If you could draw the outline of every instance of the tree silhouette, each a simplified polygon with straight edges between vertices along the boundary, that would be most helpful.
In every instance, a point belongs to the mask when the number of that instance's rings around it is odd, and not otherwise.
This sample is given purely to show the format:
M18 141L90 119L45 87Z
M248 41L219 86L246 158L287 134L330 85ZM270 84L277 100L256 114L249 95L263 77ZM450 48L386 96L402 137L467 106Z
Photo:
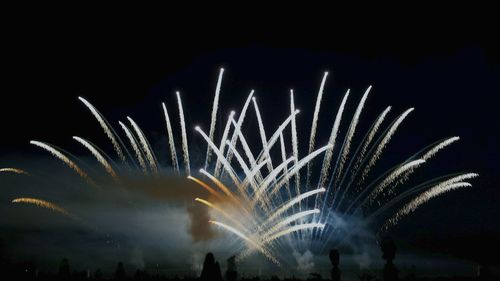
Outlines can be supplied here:
M60 280L69 280L71 276L69 262L67 258L63 258L60 263L58 274L59 281Z
M4 245L2 240L0 238L0 273L4 273L4 268L6 268L6 258L4 256Z
M236 281L237 279L237 272L236 265L235 256L231 256L228 260L227 258L227 264L226 279L224 280L229 281Z
M3 240L0 239L0 262L2 262L4 257L4 247Z
M222 281L222 276L220 266L218 262L216 262L215 265L215 275L213 280L216 281Z
M150 278L149 274L144 270L137 269L135 274L134 276L134 280L149 280Z
M102 269L97 269L95 273L94 274L94 280L99 281L105 279L103 278L103 274L101 270Z
M124 266L122 262L118 262L114 277L115 280L125 280L126 276Z

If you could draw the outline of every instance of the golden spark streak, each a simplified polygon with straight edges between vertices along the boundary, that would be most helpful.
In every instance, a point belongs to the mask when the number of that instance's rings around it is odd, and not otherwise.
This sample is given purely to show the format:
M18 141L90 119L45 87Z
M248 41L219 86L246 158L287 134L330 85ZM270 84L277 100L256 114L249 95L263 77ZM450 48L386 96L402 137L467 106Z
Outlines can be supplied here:
M70 217L74 219L76 217L69 212L63 208L53 203L41 199L33 198L17 198L12 200L12 203L20 203L31 204L35 205L39 207L45 208L64 215Z
M0 172L9 172L19 174L30 175L27 172L21 169L15 168L0 168Z

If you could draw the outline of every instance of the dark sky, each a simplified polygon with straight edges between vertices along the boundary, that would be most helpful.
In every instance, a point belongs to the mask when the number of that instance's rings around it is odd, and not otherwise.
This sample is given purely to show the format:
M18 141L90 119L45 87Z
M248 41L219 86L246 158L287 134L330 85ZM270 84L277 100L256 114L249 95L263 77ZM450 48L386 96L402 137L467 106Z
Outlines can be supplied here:
M427 237L455 237L461 243L465 237L485 237L498 244L500 207L499 172L500 115L499 110L500 48L494 21L487 15L478 14L480 21L469 15L445 14L410 16L404 13L397 16L389 16L360 12L347 16L338 11L331 12L324 11L311 18L301 14L266 13L244 16L242 10L238 13L208 13L182 14L173 9L167 9L163 16L151 15L147 24L127 14L115 19L108 13L84 16L23 13L8 20L2 29L2 73L0 112L3 132L0 139L0 157L12 158L16 155L37 155L38 151L29 146L28 141L34 138L72 148L71 136L77 134L95 138L97 143L106 141L76 97L81 95L87 98L113 121L129 113L151 130L162 128L160 101L174 102L174 90L182 90L186 104L193 105L188 111L188 122L199 122L205 128L219 66L227 69L222 95L223 109L239 106L251 88L255 88L265 116L273 116L277 105L286 108L289 88L295 88L298 104L311 113L315 97L323 71L329 70L332 75L328 83L326 105L336 109L345 90L351 87L356 101L368 85L374 86L365 114L372 118L387 105L392 105L396 113L414 105L416 111L394 140L389 159L398 159L398 153L409 153L443 137L458 135L463 139L437 158L437 164L430 169L437 171L472 171L480 173L480 178L473 181L474 190L462 191L428 204L428 211L419 212L395 233L413 230L416 243L431 244ZM431 231L422 229L423 222L430 227ZM325 139L327 132L322 131L318 137Z

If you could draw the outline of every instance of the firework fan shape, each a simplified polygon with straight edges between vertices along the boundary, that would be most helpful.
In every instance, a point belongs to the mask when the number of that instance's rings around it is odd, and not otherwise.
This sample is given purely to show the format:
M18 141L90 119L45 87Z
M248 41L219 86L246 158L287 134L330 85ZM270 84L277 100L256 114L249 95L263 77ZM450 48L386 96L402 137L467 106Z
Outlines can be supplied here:
M206 205L212 216L210 223L238 239L234 250L240 260L258 251L276 265L280 265L287 250L311 250L322 253L327 247L340 244L339 233L339 217L347 221L350 217L361 216L363 224L377 224L376 218L385 217L385 221L377 225L380 231L386 231L404 217L432 198L456 189L471 186L467 181L478 176L475 172L445 175L411 186L405 185L414 171L424 165L441 150L460 139L456 137L450 137L431 144L373 179L369 175L397 130L414 108L407 109L386 125L391 106L385 108L356 143L357 127L372 87L364 92L351 119L344 113L350 94L349 90L345 93L330 128L328 143L317 145L316 138L321 105L328 73L324 73L317 96L310 129L308 143L302 150L298 142L297 122L300 112L295 106L293 89L290 93L289 113L273 132L265 127L253 89L248 96L240 112L231 111L226 120L220 121L219 107L224 69L220 69L208 129L196 126L195 130L207 143L205 160L200 169L191 170L189 142L181 94L176 91L176 96L180 135L174 135L175 127L166 104L162 105L171 164L171 168L161 167L146 135L132 118L126 117L126 122L118 122L119 134L93 105L83 98L78 98L95 118L114 148L113 158L88 140L75 136L74 140L86 148L118 186L123 180L121 174L123 170L136 170L148 177L156 177L166 170L172 170L197 184L210 194L209 198L192 198L196 203ZM38 141L30 141L33 145L47 151L77 173L90 187L99 188L100 183L79 166L76 157L53 145ZM33 204L75 218L74 214L54 203L39 198L14 198L13 203ZM258 124L258 132L244 132L243 127L249 114L254 114ZM14 168L1 168L0 172L29 175L26 171ZM343 119L350 119L345 135L340 132ZM216 126L223 126L223 134L216 139ZM250 134L257 137L258 141L245 138Z

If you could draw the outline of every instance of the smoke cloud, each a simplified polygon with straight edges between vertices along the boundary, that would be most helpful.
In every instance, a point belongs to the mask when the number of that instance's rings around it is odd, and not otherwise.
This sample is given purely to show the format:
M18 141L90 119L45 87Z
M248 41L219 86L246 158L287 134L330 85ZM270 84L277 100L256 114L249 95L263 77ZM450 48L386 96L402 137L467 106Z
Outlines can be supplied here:
M0 173L0 214L0 239L8 256L15 258L40 260L41 267L55 268L61 258L68 257L76 266L93 268L102 267L107 264L113 268L118 260L138 268L145 268L155 266L186 269L199 267L200 259L191 258L211 250L220 253L222 258L234 254L230 246L219 241L222 237L212 225L207 222L211 219L208 207L193 201L197 197L217 202L209 193L195 183L177 175L146 177L128 172L125 168L120 169L121 184L117 184L101 173L89 173L100 184L96 187L90 186L73 172L52 159L25 159L1 164L6 167L15 166L27 171L30 175L11 173ZM55 203L75 215L79 220L73 220L50 210L27 204L11 204L12 199L26 197L38 198ZM89 171L98 171L100 167L87 165L82 167ZM162 261L164 265L156 265L157 261Z
M293 251L293 255L298 265L297 269L301 272L305 273L309 273L313 270L315 265L313 260L314 256L311 251L307 250L302 254L301 254L297 251Z

